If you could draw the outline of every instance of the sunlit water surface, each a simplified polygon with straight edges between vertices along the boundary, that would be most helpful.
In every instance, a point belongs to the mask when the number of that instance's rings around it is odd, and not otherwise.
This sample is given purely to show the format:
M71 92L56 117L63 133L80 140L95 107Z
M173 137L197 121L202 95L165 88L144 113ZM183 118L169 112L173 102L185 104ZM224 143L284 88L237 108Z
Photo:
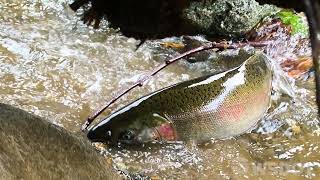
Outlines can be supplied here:
M135 51L136 46L139 42L131 38L127 38L113 30L106 28L106 24L100 30L94 30L82 24L72 11L68 7L64 0L57 1L39 0L5 0L0 3L0 102L16 106L45 118L73 132L79 131L80 126L84 119L95 109L103 105L118 90L126 87L138 79L140 75L153 68L167 58L176 54L174 51L161 48L158 40L148 43ZM311 80L307 81L299 81L295 83L299 86L294 88L297 98L282 97L274 102L270 111L266 117L253 133L227 140L221 140L198 146L179 144L156 145L137 148L115 148L109 147L103 148L103 154L114 162L115 168L131 173L146 175L152 178L172 178L177 177L189 179L200 178L234 179L265 178L275 179L282 178L317 178L320 174L319 129L314 100L314 88ZM202 75L209 72L210 66L205 63L189 64L185 62L180 62L162 71L145 86L130 93L109 109L112 111L143 95L165 86ZM271 57L281 53L281 49L277 52L267 51ZM299 53L311 53L307 51Z

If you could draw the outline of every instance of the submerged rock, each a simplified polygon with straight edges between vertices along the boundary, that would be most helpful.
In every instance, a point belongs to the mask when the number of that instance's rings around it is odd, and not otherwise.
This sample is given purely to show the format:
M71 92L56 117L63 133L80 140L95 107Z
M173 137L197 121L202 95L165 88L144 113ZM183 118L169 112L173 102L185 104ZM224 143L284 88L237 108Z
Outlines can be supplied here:
M81 137L76 137L65 130L45 120L21 110L5 104L0 104L0 179L120 179L113 168L101 157L97 153L88 142Z

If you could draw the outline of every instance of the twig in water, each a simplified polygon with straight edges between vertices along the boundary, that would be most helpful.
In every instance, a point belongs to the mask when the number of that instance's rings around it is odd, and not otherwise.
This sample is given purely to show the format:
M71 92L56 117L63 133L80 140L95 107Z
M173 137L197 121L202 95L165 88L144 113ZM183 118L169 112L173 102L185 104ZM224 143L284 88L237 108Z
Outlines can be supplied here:
M141 77L138 81L125 90L119 93L115 96L104 106L99 110L97 111L92 115L88 117L86 121L82 126L81 131L85 131L92 122L106 109L124 95L131 91L133 89L139 86L141 87L147 81L153 76L157 74L160 71L169 65L185 57L196 53L199 52L211 49L219 49L216 51L221 51L225 49L235 49L249 45L255 47L263 47L269 44L267 43L269 42L255 42L235 43L227 44L224 42L220 43L212 42L196 48L183 53L178 56L168 60L166 60L164 64L162 64L145 75Z

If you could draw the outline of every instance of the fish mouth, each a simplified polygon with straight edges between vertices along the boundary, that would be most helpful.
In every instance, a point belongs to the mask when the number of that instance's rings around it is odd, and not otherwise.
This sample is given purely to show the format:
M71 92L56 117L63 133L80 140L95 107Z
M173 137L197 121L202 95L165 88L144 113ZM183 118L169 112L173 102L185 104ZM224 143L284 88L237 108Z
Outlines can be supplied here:
M102 132L97 130L98 129L90 129L87 134L87 137L90 141L95 142L101 142L106 143L111 142L112 138L111 137L111 130L106 130Z
M95 142L103 142L104 140L103 139L98 137L95 132L90 130L87 134L87 137L90 141Z

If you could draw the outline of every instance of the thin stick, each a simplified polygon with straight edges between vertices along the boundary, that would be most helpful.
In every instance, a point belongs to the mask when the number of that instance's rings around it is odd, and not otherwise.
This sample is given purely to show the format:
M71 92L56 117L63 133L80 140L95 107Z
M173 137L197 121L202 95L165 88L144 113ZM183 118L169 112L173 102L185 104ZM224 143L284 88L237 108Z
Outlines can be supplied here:
M173 58L165 61L165 63L157 67L145 75L132 85L130 87L114 96L108 103L99 110L97 111L92 115L88 117L86 121L82 126L81 130L83 131L87 130L88 126L105 110L111 105L124 95L131 91L133 89L139 86L141 87L147 81L153 76L157 74L160 71L169 65L185 57L196 53L199 52L211 49L217 49L221 51L221 50L228 49L235 49L249 45L253 46L254 47L263 47L269 44L267 43L269 42L256 42L236 43L228 44L224 43L220 43L212 42L188 51L179 55L179 56Z

